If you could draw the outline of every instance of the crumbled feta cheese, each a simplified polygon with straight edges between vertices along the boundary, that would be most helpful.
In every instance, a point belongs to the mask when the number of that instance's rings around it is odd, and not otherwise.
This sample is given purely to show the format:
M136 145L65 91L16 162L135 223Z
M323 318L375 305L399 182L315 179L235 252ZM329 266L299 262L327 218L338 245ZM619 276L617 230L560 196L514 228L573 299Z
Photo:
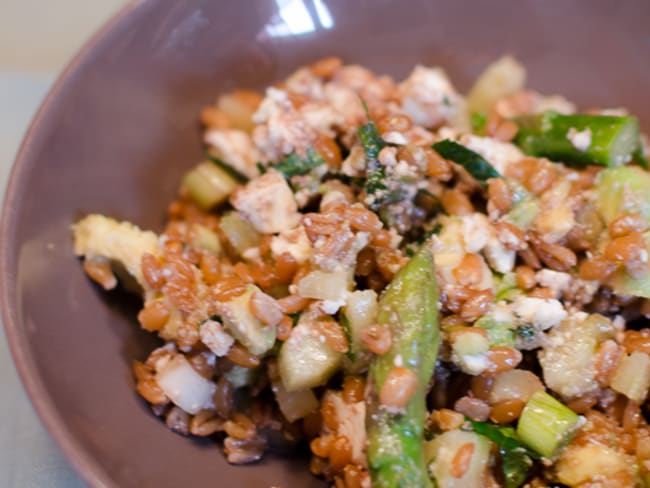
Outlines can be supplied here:
M506 273L512 271L516 258L516 252L513 250L508 248L492 233L483 251L483 253L490 267L495 271L502 273Z
M555 299L545 299L533 297L521 296L513 302L513 312L524 322L532 325L541 330L546 330L557 325L567 317L567 313L560 302Z
M291 190L283 176L275 170L270 170L260 177L251 181L244 187L235 192L231 197L231 204L261 233L267 234L280 232L296 227L300 220L296 202Z
M317 100L311 100L298 108L295 107L284 90L271 87L266 90L266 95L252 119L257 125L253 131L252 137L255 144L264 157L269 160L277 160L292 152L304 155L320 132L332 136L331 126L342 123L342 118L335 109L331 107L325 102Z
M439 68L429 68L422 66L416 66L409 76L398 88L402 103L402 109L413 121L417 125L428 127L436 127L442 124L453 122L457 118L460 111L464 109L464 99L457 93L443 70Z
M520 160L525 156L523 152L513 144L509 143L501 142L495 139L488 137L482 137L470 134L466 134L461 137L459 142L471 150L476 152L486 159L500 174L505 174L507 167L511 164Z
M491 230L489 222L485 215L478 213L472 213L474 214L460 217L461 221L461 232L465 250L470 253L476 253L481 251L486 245L490 237Z
M212 320L208 320L200 325L199 331L201 340L216 356L221 357L226 355L231 347L234 343L234 338L226 332L220 323Z
M383 134L382 135L383 140L389 143L401 145L404 145L408 143L408 139L402 133L395 131L390 131Z
M351 177L362 177L365 173L365 167L366 163L365 154L363 147L359 145L354 145L351 149L349 154L342 163L341 168L342 173Z
M571 187L571 182L562 179L548 190L544 192L540 199L540 210L534 222L534 226L541 236L544 241L551 243L557 242L567 235L575 225L575 218L573 209L574 203L574 199L570 197Z
M458 365L464 373L475 376L482 373L490 366L490 362L486 353L479 354L458 356Z
M238 172L250 178L256 178L259 173L256 163L262 159L261 155L254 145L250 135L243 131L231 129L209 129L204 136L204 142L209 145L214 155L225 163L230 166Z
M495 322L506 323L511 323L515 321L515 319L508 303L504 301L501 301L493 305L490 312Z
M305 231L305 227L301 225L293 229L282 231L278 236L274 236L271 241L271 250L274 255L278 256L285 253L289 254L295 259L298 264L302 264L309 260L312 254L311 243Z
M325 313L330 315L334 315L341 307L345 305L347 297L347 293L340 298L336 300L323 300L321 303L321 310Z
M309 68L304 67L298 69L285 80L286 87L290 92L300 94L311 98L320 100L324 98L322 82L320 78L314 74Z
M571 274L560 272L545 268L536 273L535 278L538 284L544 287L549 288L555 292L558 296L568 289L572 279Z
M584 130L580 131L572 127L568 131L566 137L578 151L584 152L589 149L592 141L592 134L590 128L585 128Z

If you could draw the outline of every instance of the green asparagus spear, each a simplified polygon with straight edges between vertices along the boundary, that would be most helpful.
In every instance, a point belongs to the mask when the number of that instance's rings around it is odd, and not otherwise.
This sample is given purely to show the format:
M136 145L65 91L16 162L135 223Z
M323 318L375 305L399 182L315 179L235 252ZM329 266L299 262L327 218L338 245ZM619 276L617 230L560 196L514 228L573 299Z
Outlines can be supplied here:
M520 130L515 141L526 154L543 157L569 164L580 166L591 164L606 166L619 166L627 163L641 153L640 131L637 119L631 116L612 116L581 114L566 115L550 111L539 115L517 118Z
M389 352L372 360L369 372L369 383L371 390L366 420L369 440L368 457L373 488L426 488L431 486L423 453L423 443L426 391L432 375L439 345L438 309L438 291L432 254L429 245L425 244L421 249L395 277L379 302L378 323L389 327L392 333L392 346ZM390 411L379 404L379 394L389 374L397 364L414 372L417 380L417 388L404 409L398 412Z

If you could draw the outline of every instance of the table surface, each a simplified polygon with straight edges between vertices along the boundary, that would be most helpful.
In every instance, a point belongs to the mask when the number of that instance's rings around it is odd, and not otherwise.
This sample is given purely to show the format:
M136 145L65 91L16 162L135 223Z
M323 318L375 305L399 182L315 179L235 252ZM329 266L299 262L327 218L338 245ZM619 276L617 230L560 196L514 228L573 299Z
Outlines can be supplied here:
M58 73L91 34L127 1L123 0L59 0L53 2L38 0L0 0L0 108L0 197L4 194L6 183L16 151L31 119ZM0 405L0 416L4 421L0 427L0 488L81 488L85 485L66 461L36 415L16 372L4 335L4 330L0 326L0 386L2 390Z

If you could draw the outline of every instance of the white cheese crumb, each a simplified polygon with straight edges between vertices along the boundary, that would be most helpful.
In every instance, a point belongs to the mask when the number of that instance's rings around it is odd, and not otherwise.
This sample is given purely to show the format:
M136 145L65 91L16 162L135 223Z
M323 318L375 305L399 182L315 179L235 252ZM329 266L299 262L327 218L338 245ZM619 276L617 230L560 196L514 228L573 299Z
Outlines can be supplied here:
M555 299L545 299L533 297L518 297L513 304L513 312L525 322L528 323L541 330L546 330L557 325L567 317L567 313L560 302Z
M212 320L208 320L200 326L200 339L216 356L221 357L226 355L234 342L234 338L226 332L220 323Z
M566 137L578 151L584 152L590 147L592 140L592 134L590 128L587 128L581 131L580 131L572 127L568 131Z
M488 368L490 363L486 353L480 353L482 354L465 355L459 356L459 360L461 368L465 373L476 376L480 374Z
M311 244L307 235L304 227L301 225L293 229L281 232L278 236L274 236L271 241L271 249L273 254L277 256L286 253L290 254L294 258L298 264L302 264L311 258L312 251Z
M570 274L547 269L542 269L536 273L535 277L538 284L544 287L549 288L555 292L558 295L564 292L569 287L572 278Z

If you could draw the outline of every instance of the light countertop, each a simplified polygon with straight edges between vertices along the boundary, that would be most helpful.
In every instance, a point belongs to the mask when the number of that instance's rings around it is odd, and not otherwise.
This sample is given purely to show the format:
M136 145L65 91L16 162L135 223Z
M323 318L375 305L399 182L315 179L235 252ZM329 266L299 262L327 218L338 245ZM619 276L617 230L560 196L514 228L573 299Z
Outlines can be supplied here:
M0 196L2 196L15 154L30 121L57 75L89 36L127 1L123 0L60 0L54 1L32 0L0 0L0 108ZM0 405L0 416L3 420L0 430L0 488L80 488L85 486L64 458L36 415L18 377L1 326L0 328L0 386L2 390Z

